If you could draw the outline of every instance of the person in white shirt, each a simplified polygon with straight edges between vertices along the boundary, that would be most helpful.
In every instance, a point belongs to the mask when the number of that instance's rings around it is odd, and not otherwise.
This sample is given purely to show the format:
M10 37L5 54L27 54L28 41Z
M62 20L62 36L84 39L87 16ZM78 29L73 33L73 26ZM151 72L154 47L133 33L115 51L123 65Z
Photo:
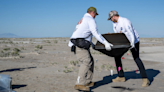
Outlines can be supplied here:
M113 45L106 41L106 39L99 33L98 32L97 26L94 18L98 15L96 8L92 7L91 7L89 8L88 8L87 12L83 17L78 23L76 26L76 28L71 37L69 42L68 46L72 48L70 49L75 53L78 60L81 63L80 66L77 81L75 86L73 87L77 90L90 91L90 88L87 86L94 86L94 82L92 82L94 66L94 61L92 56L90 52L90 45L93 45L92 40L92 36L93 36L99 41L103 44L105 45L106 50L110 51L111 50L111 46L113 46Z
M142 86L145 87L149 86L150 84L149 80L148 80L144 65L143 64L139 56L139 36L138 34L132 25L130 21L126 18L119 16L118 12L116 11L112 11L109 13L109 17L108 20L111 20L113 23L113 29L115 33L124 33L130 42L131 47L130 49L132 53L133 57L134 60L139 68L141 77L142 77L143 82ZM121 61L121 57L123 56L117 56L119 57L115 57L115 61L117 69L118 75L119 76L111 81L115 82L124 82L125 80L124 73ZM121 67L121 70L118 70L118 67Z

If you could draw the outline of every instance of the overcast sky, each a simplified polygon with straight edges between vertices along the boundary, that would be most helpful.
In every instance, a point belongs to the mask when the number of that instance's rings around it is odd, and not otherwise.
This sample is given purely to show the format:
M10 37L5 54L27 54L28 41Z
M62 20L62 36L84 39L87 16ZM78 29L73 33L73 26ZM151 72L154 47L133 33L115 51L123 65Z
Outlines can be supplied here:
M0 34L7 33L11 33L15 34L19 36L30 37L70 37L72 34L74 30L76 25L86 12L88 8L92 6L97 8L97 12L100 14L95 18L98 28L98 30L101 34L110 32L110 34L114 32L112 28L112 23L111 21L107 21L109 12L112 10L117 10L120 16L128 18L132 23L137 32L139 33L140 37L164 37L164 0L0 0Z

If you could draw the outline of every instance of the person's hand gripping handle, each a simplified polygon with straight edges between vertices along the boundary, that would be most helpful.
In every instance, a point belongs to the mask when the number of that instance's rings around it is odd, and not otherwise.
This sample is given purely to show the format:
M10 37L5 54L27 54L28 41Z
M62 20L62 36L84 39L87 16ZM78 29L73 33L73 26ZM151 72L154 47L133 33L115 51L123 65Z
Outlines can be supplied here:
M105 48L107 51L110 51L112 46L114 45L110 43L105 40L104 42Z

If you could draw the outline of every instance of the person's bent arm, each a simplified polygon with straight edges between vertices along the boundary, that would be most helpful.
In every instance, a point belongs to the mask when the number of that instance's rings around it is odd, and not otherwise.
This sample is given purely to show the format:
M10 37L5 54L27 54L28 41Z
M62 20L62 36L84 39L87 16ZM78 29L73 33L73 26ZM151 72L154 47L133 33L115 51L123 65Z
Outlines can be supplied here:
M131 46L133 47L131 47L132 49L135 45L134 46L135 42L134 44L135 41L133 29L131 23L129 21L125 23L125 28L127 31L130 37Z
M97 28L96 24L94 20L90 20L88 23L89 25L89 29L90 29L92 34L94 34L92 35L96 37L95 38L103 44L104 44L105 39L104 36L103 38L101 34L97 32Z
M103 44L104 44L106 49L109 50L111 50L111 46L113 46L113 45L106 41L106 39L99 33L98 33L96 24L94 20L90 20L88 23L89 25L89 29L90 29L92 34L94 34L92 35L96 37L95 38Z

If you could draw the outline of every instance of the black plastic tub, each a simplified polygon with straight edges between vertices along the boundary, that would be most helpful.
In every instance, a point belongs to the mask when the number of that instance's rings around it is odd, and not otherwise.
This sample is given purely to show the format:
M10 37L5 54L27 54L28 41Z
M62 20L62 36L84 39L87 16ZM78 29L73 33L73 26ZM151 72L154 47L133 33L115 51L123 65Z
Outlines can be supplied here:
M111 51L107 51L105 48L105 46L98 41L97 42L95 46L95 50L98 50L99 52L103 52L102 53L112 57L115 57L124 55L124 53L126 53L129 49L131 46L130 47L130 42L129 41L125 35L126 34L120 33L114 33L110 34L102 34L103 37L110 43L114 45L115 46L113 46Z

